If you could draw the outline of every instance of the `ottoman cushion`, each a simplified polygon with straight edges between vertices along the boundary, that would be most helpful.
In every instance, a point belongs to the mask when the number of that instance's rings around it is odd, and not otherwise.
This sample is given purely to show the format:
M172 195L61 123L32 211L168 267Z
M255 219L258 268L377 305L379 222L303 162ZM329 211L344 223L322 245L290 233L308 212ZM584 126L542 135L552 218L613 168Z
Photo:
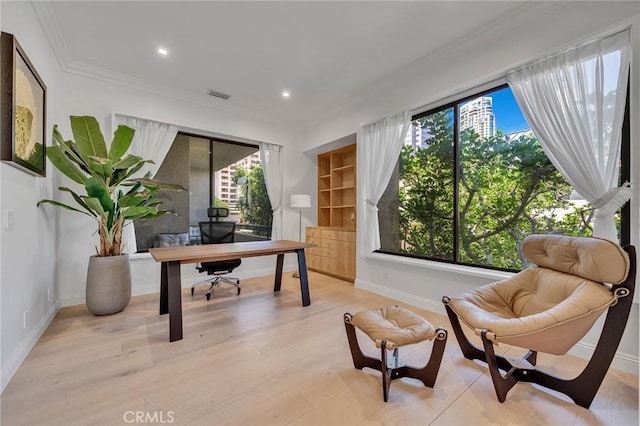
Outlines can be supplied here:
M369 336L375 343L377 348L381 347L382 340L387 340L386 348L391 349L405 345L416 343L429 339L433 339L436 335L436 330L430 323L420 316L404 308L393 305L383 308L364 311L354 314L350 322Z

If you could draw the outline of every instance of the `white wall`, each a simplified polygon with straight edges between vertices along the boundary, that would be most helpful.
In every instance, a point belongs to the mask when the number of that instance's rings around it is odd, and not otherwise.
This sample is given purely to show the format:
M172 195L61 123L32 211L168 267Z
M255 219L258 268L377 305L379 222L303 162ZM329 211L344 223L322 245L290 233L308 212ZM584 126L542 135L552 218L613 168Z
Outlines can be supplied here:
M0 163L0 201L4 223L4 211L9 210L14 211L14 228L10 230L0 229L0 260L1 348L0 352L1 368L1 389L3 389L57 312L57 298L55 282L56 268L56 229L55 214L36 207L36 202L43 198L51 198L53 191L52 168L47 168L47 178L35 177L4 163ZM56 60L28 4L2 2L1 30L14 34L47 86L48 107L46 120L47 126L58 118L56 105L61 93L58 88L59 72ZM26 328L23 323L24 312L28 312Z
M370 122L400 111L426 105L435 106L447 98L499 78L515 67L617 28L634 23L634 56L631 91L632 141L637 141L640 134L638 93L639 83L638 49L639 11L638 3L584 2L569 3L533 2L523 9L503 20L406 67L371 90L330 114L317 120L318 125L306 133L304 149L311 151L328 142L357 131L360 124ZM463 268L424 261L404 261L395 256L367 255L357 251L357 275L356 286L395 298L417 306L444 313L440 300L443 295L455 295L501 277L500 273L487 273L477 268ZM636 302L614 365L636 373L638 366L638 306ZM632 155L634 195L632 202L632 243L638 245L638 197L640 188L638 150L634 145ZM575 353L583 356L588 355L596 341L596 332L591 332L578 346ZM358 212L358 239L364 234L363 205L359 199Z

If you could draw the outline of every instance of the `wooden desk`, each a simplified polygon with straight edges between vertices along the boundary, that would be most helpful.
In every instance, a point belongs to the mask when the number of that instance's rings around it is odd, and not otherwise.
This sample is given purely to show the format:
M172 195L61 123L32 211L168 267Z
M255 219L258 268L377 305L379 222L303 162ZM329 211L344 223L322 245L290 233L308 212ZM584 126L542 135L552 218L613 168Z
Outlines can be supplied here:
M303 307L310 305L310 300L305 253L304 248L316 247L314 244L285 240L277 240L275 241L266 241L231 243L161 248L153 248L149 250L152 256L156 262L161 262L160 315L169 313L170 331L170 342L183 339L182 320L180 265L184 263L193 263L272 255L277 255L274 292L280 291L281 287L284 253L297 253Z

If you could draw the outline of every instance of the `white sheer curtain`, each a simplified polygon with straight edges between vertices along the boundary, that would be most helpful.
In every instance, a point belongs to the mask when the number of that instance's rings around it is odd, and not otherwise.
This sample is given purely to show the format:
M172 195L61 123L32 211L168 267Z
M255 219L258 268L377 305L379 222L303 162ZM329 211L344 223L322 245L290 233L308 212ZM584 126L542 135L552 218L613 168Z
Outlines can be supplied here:
M375 123L367 125L361 127L361 137L358 143L358 147L363 164L359 165L362 174L363 196L366 207L364 213L364 252L371 252L380 248L380 237L377 204L385 190L399 157L410 122L410 116L408 110L394 116L383 119Z
M632 195L628 182L618 188L621 133L626 97L630 56L630 37L629 30L595 41L534 63L508 74L508 82L523 113L550 160L575 191L596 208L594 228L594 236L604 238L617 242L618 238L613 216Z
M277 240L282 239L283 217L284 167L283 146L261 142L260 145L261 159L267 190L273 213L272 230L271 236L272 240Z
M152 160L155 164L146 163L133 177L143 177L148 171L154 176L167 154L177 134L178 130L176 126L169 124L127 116L120 115L116 114L116 125L125 125L135 130L134 138L128 153L139 156L146 160ZM134 225L129 222L124 226L122 238L125 246L129 253L133 253L137 252L137 248Z

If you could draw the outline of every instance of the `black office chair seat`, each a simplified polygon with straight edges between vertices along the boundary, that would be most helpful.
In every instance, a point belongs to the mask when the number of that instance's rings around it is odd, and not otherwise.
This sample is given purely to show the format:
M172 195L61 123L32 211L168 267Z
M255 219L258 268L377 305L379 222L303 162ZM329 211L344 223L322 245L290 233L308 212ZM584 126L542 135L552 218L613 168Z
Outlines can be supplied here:
M231 259L221 261L203 262L197 265L196 269L201 273L205 272L209 275L214 275L213 279L209 278L191 286L191 294L193 297L195 286L207 283L211 283L209 289L206 295L207 300L210 300L213 289L224 282L236 286L238 296L241 291L239 278L225 276L241 265L241 259ZM210 221L199 223L202 244L214 244L234 242L235 222L226 222ZM218 211L227 209L213 209Z
M231 273L233 269L239 267L241 263L241 259L233 259L229 260L210 262L202 262L197 268L199 272L206 272L210 275L215 275L223 273Z

